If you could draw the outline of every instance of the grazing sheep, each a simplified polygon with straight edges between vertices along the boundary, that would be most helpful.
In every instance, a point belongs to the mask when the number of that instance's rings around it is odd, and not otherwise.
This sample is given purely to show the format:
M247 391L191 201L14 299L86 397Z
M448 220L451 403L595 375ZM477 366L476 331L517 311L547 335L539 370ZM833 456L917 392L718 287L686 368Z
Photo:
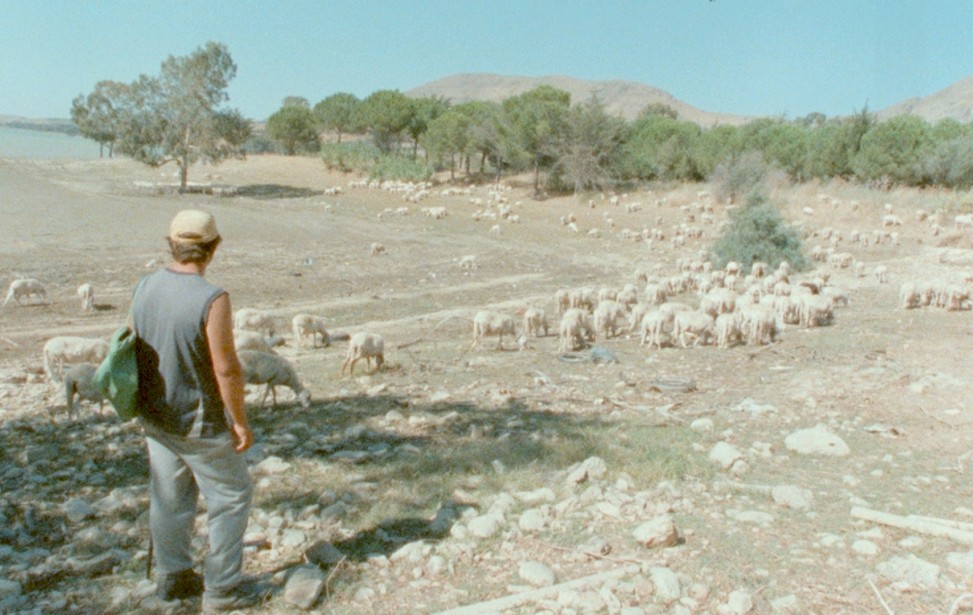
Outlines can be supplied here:
M543 332L544 337L548 336L549 328L545 310L538 308L529 308L524 312L523 319L523 336L530 336L541 337Z
M302 384L293 365L285 359L275 354L250 350L242 350L238 355L243 371L244 383L259 385L265 383L266 387L260 402L260 407L264 406L268 393L272 395L273 407L277 407L276 392L276 386L285 386L292 389L299 401L302 407L307 408L310 404L310 393Z
M783 327L783 322L771 305L761 304L756 304L743 308L739 313L739 319L741 335L745 337L749 344L760 345L776 341Z
M670 327L674 318L674 312L665 312L660 309L648 311L641 320L640 327L641 336L640 345L648 345L650 349L654 345L660 350L664 342L669 340L663 338L668 334L667 327Z
M43 357L45 371L50 379L56 382L60 381L64 363L79 363L84 362L101 363L108 354L109 343L104 339L66 336L59 336L50 339L43 347Z
M99 414L102 414L104 398L101 393L93 385L93 377L99 365L92 363L81 363L72 366L65 371L64 376L65 395L69 418L73 420L78 419L80 400L98 402Z
M486 310L483 310L476 313L473 322L473 341L471 345L471 349L476 347L481 338L485 335L498 335L498 342L497 349L502 350L502 340L505 333L516 337L516 332L515 328L516 324L513 318L507 315Z
M246 330L234 329L233 331L235 348L237 351L246 350L252 350L271 353L275 353L274 348L284 344L284 338L280 336L265 336L259 332Z
M88 312L94 310L94 293L93 286L89 283L85 283L78 286L77 293L81 300L81 308L83 312Z
M23 305L22 299L29 305L32 296L37 296L39 300L47 302L47 294L45 289L38 280L31 278L20 278L12 281L9 287L8 292L4 301L0 308L5 307L11 299L15 299L17 303Z
M310 314L298 314L293 317L292 322L293 333L299 347L303 347L306 336L311 336L312 347L316 347L318 336L320 334L323 346L330 346L330 340L329 335L325 327L324 319Z
M345 369L349 369L349 375L353 376L354 365L361 359L366 359L366 366L370 366L372 357L375 359L375 373L381 368L384 362L384 340L379 334L360 332L351 336L346 357L341 366L340 376L343 376Z
M707 313L694 310L680 311L674 315L673 324L672 338L679 341L683 348L688 348L687 338L692 338L694 346L705 345L709 339L714 336L714 319Z
M373 242L370 246L370 255L373 256L387 255L387 251L386 247L382 244L377 242Z
M464 255L459 261L459 268L465 270L474 271L478 268L476 261L476 255Z
M721 313L716 318L715 325L717 344L718 348L729 348L732 343L740 339L740 332L739 318L737 314L733 313Z
M606 340L616 335L619 327L619 323L625 316L626 310L624 305L612 300L600 301L593 314L594 327L596 332L602 334Z
M586 310L579 308L570 308L563 314L559 329L559 352L568 352L583 348L586 341L594 341L594 332L589 314Z
M593 288L581 288L570 291L569 298L570 307L584 309L589 312L593 312L594 308L597 303L597 296Z
M834 307L847 307L850 301L847 290L832 286L827 286L820 290L821 295L830 298Z
M973 214L959 214L954 217L954 228L958 229L962 227L973 227Z
M563 315L571 306L571 302L570 291L564 289L560 289L555 292L554 298L556 309L556 315Z
M814 327L829 324L833 319L833 303L831 298L821 295L806 294L800 297L801 305L801 325L807 327Z
M250 308L244 308L237 311L234 317L234 328L256 331L264 331L268 335L273 335L275 326L275 317L268 312Z

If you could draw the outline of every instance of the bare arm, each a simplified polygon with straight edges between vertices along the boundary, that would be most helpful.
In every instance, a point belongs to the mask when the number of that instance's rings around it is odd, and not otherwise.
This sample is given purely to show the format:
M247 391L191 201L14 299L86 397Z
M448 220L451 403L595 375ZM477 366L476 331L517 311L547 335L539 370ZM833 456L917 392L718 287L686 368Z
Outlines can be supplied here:
M235 350L232 327L232 311L228 294L223 294L212 303L206 321L206 333L215 376L220 393L231 422L230 427L234 437L235 449L239 452L246 451L253 443L253 435L248 424L244 402L244 384L241 366Z

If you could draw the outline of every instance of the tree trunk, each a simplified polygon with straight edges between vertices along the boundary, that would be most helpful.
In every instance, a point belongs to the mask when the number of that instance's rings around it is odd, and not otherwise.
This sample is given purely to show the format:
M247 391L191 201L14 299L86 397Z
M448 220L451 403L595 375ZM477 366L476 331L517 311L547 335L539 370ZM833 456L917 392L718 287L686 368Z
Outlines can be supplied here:
M180 190L183 191L186 189L188 182L188 156L183 156L179 163L180 177Z
M337 136L337 144L341 145L341 141L342 135L341 131L338 131Z
M450 180L451 182L455 180L455 155L451 153L450 158Z
M533 193L536 198L539 194L539 159L535 158L534 165L534 188Z

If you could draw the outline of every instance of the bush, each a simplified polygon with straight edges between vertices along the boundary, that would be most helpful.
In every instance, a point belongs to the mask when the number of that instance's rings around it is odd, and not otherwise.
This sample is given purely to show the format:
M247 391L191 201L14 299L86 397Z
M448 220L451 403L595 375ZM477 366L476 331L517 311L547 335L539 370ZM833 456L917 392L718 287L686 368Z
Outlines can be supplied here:
M733 159L719 164L709 179L718 186L718 192L721 198L731 198L735 200L744 195L752 193L761 189L769 172L770 168L759 151L751 150Z
M777 267L781 261L787 261L793 270L798 271L807 269L810 263L804 254L801 240L796 230L785 223L777 207L767 202L766 198L755 192L750 195L745 205L732 213L728 227L722 236L716 241L711 249L711 260L716 267L724 267L728 261L735 261L746 267L756 261L764 262L773 267Z
M346 143L328 143L322 144L320 149L322 159L328 170L338 170L342 172L355 172L363 174L369 173L379 155L379 150L365 140Z
M427 180L433 176L434 170L432 165L423 161L401 154L385 154L378 158L369 173L370 178L376 180L396 180L417 182Z

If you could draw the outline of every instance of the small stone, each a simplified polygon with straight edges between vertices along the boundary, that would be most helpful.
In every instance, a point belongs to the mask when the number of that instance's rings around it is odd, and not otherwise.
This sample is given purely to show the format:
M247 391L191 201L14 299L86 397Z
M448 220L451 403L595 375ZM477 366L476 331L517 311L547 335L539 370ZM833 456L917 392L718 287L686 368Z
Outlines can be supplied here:
M521 515L518 521L518 525L522 530L531 532L542 530L545 526L547 522L546 516L542 510L534 508L524 511Z
M254 473L272 475L280 474L287 471L291 468L291 464L276 456L269 456L255 465L253 469Z
M443 574L448 571L448 562L442 555L432 555L426 563L425 572L430 576L438 576Z
M469 531L473 536L481 538L487 538L496 534L500 530L502 518L496 514L487 514L475 517L468 522L467 527Z
M833 433L824 424L819 424L813 428L795 431L785 439L785 447L800 454L812 455L847 456L850 452L848 445L839 437Z
M790 615L800 613L800 606L798 598L793 593L770 600L770 604L773 614Z
M633 536L640 545L647 548L672 546L678 543L678 532L671 516L667 515L661 515L651 520L641 524L633 532Z
M298 566L290 575L287 580L284 591L284 597L287 602L305 610L311 609L317 601L324 587L325 581L325 574L318 566Z
M773 501L780 505L789 508L802 510L809 508L811 504L812 494L809 490L791 485L780 485L773 487L772 492Z
M751 612L754 606L752 597L750 593L741 590L730 591L726 605L726 612L733 615L744 615Z
M339 549L329 542L319 541L314 544L305 551L305 556L308 561L319 566L331 566L340 562L345 556Z
M714 424L712 420L704 417L696 419L690 423L690 427L693 431L700 432L708 432L713 430Z
M280 544L285 547L294 547L302 544L307 540L306 535L303 531L296 529L287 529L283 531Z
M590 457L579 464L568 473L568 484L578 484L590 479L598 479L605 475L607 471L607 465L600 457Z
M666 604L680 599L681 593L681 588L679 580L676 574L671 569L664 567L652 567L650 570L650 577L655 589L655 593L659 600Z
M521 564L518 570L518 576L524 581L535 587L544 587L554 585L556 578L554 571L543 563L535 561L528 561Z
M939 576L940 570L939 566L923 560L912 554L905 557L894 557L877 565L876 570L885 578L892 582L902 582L914 586L918 585L933 589L939 586Z
M73 523L78 523L96 514L95 510L86 500L79 498L71 498L64 503L62 508L69 521Z
M860 555L869 556L873 556L878 554L879 550L878 546L873 542L866 540L857 540L852 543L851 548L852 550Z
M722 441L715 444L708 456L709 460L718 464L724 469L728 469L732 467L734 463L743 459L743 455L736 447L726 442Z

